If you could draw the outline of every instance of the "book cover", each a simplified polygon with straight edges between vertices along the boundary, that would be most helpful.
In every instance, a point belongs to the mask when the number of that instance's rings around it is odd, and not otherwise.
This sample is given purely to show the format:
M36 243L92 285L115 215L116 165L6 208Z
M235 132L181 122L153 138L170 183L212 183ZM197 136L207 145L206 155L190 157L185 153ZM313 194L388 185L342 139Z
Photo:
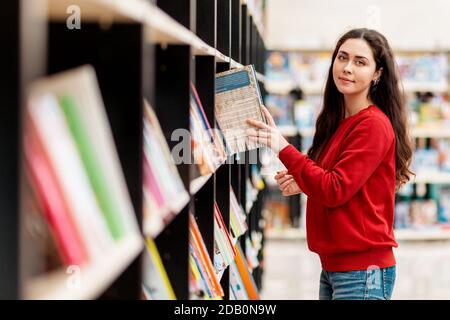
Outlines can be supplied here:
M93 148L90 148L91 155L99 162L103 173L102 176L108 189L107 193L115 202L115 209L119 216L117 219L117 225L124 230L123 234L129 235L131 232L136 233L139 229L136 219L136 215L132 204L111 129L101 94L94 68L88 64L46 77L33 83L31 93L33 95L42 95L47 93L51 93L60 101L68 96L72 98L72 103L76 106L77 118L83 125L84 130ZM101 208L96 194L95 200ZM92 179L88 177L90 185ZM71 133L73 140L75 136ZM108 230L109 226L107 222Z
M74 141L68 127L61 109L55 97L48 94L33 98L26 109L29 113L29 117L36 129L37 136L47 153L50 164L53 168L60 184L64 197L66 203L69 208L72 218L76 222L77 228L81 234L91 259L99 257L112 247L113 240L97 202Z
M60 104L73 137L90 182L94 191L97 200L108 226L110 232L115 240L117 240L125 236L126 233L125 224L121 215L119 206L111 188L106 178L106 174L102 166L101 161L95 151L95 146L83 120L81 116L81 110L71 95L62 95L59 100Z
M215 112L217 120L222 130L228 146L232 154L254 149L263 146L260 144L249 140L245 130L252 127L244 121L248 118L261 121L267 124L262 108L263 103L253 64L240 68L234 69L216 74L215 103Z
M197 224L193 215L190 214L189 222L190 230L190 242L194 248L198 250L198 256L208 278L210 283L213 294L210 298L220 297L224 295L223 290L216 276L215 270L207 251L204 242Z

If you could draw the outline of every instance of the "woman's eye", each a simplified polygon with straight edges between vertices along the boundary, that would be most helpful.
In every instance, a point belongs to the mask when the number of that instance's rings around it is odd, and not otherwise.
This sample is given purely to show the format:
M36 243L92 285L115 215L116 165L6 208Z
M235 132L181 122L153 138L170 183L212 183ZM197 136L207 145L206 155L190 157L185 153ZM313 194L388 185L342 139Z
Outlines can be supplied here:
M343 60L345 60L345 56L340 55L339 57L338 55L338 59L342 61Z
M363 61L359 60L355 62L357 63L356 64L360 66L366 65L365 64Z

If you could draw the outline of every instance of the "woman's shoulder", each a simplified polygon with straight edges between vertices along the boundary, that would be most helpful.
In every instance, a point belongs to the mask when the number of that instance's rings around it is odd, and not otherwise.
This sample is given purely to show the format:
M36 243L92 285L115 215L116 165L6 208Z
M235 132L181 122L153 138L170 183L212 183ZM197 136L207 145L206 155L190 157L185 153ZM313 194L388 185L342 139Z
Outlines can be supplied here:
M376 105L372 105L368 112L364 113L360 119L355 125L361 128L365 128L375 133L375 131L381 131L388 137L394 137L394 132L391 121L385 113Z

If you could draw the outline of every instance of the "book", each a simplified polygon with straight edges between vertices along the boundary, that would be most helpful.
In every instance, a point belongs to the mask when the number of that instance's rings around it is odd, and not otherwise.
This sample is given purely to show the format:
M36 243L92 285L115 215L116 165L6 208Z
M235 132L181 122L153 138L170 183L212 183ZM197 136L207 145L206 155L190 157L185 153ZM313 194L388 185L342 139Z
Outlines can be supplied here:
M37 138L43 146L58 179L66 203L77 226L77 228L82 235L85 246L88 251L89 259L93 259L102 255L112 247L113 239L109 231L96 200L95 195L86 173L69 129L65 121L63 112L60 108L57 99L53 96L49 94L33 98L28 106L27 110L31 119L31 123L36 129Z
M58 189L64 204L59 204L61 208L65 207L82 241L81 247L86 249L89 262L100 259L114 249L116 242L133 233L138 233L139 229L111 131L93 66L85 65L35 81L30 87L25 116L28 120L27 124L34 128L26 138L39 142L43 146L35 152L28 148L28 152L34 152L29 158L28 165L37 157L48 161L48 167L55 181L52 196L46 200L55 205ZM63 211L58 210L61 217Z
M262 108L263 102L262 98L256 77L256 73L253 65L249 65L241 68L234 69L216 74L216 79L215 96L216 100L215 105L215 112L217 121L223 132L224 137L231 154L233 154L262 147L264 145L249 140L245 130L252 127L244 121L249 118L267 123L267 120L264 115Z
M96 153L94 144L82 115L82 110L76 102L74 97L67 94L60 97L59 102L77 147L88 177L96 196L97 201L108 225L109 230L115 240L122 238L126 234L125 224L120 212L120 207L117 203L118 199L114 196L113 191L108 184L105 171L101 164L101 157L105 157Z
M190 236L189 243L190 253L195 262L195 264L200 272L202 278L205 284L208 296L207 297L211 299L221 298L224 294L223 290L214 270L213 264L210 258L205 245L199 229L194 217L191 212L189 215L189 228Z
M247 293L243 282L238 270L235 262L233 262L230 266L230 300L248 300L249 298Z
M237 199L235 194L230 184L230 227L233 244L236 244L238 238L242 235L248 230L248 226L246 220L246 215L242 207L237 200Z
M173 160L168 146L156 115L149 103L144 99L144 159L143 164L144 184L143 188L144 200L144 216L143 223L144 233L152 238L156 237L166 224L170 222L175 216L189 201L189 195L186 190Z
M176 297L166 271L163 264L158 250L154 241L150 237L146 237L146 249L144 253L143 270L143 290L147 300L175 300Z
M55 227L49 221L49 216L46 212L45 204L38 193L39 191L35 184L27 166L24 166L24 173L22 176L20 189L21 195L21 219L22 223L21 238L22 245L21 254L22 276L24 284L29 279L53 272L60 269L69 263L71 258L76 258L80 255L73 251L71 246L76 246L80 243L66 243L70 239L64 235L58 235L59 231L65 228ZM68 260L66 254L71 256ZM58 237L65 238L65 241Z
M225 148L220 131L216 128L212 128L206 115L195 86L191 82L190 99L190 123L192 147L192 152L194 160L194 163L198 165L198 176L212 173L226 160L226 153Z
M242 249L239 242L236 245L236 258L235 260L237 269L249 299L252 300L259 300L259 295L258 290L251 273L249 270L249 267Z
M35 194L36 200L40 205L41 212L48 224L54 239L63 263L67 265L81 265L88 260L88 255L85 246L73 220L71 216L54 172L40 142L33 131L32 125L27 116L25 119L24 142L23 146L26 164L25 167L25 172L29 189Z
M233 262L235 254L236 254L232 240L227 228L225 224L221 213L218 207L217 203L215 203L214 212L214 263L216 274L220 277L225 269Z

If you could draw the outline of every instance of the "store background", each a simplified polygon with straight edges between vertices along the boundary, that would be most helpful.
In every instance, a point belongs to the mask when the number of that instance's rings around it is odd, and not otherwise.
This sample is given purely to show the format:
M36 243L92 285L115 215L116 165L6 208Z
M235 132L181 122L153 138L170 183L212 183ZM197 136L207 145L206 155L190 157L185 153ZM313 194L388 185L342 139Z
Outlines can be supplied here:
M283 133L299 148L306 151L311 142L315 118L320 110L324 82L330 63L331 52L338 38L349 29L363 27L376 29L386 36L396 56L406 96L410 118L411 134L414 138L416 147L413 159L413 170L417 175L413 183L406 185L397 195L395 230L399 246L395 251L397 259L397 279L393 299L448 299L450 295L450 204L450 151L449 56L450 48L449 23L450 2L442 0L423 1L351 0L337 2L322 0L267 0L264 5L261 0L263 31L268 51L265 70L267 95L266 104L274 115ZM316 255L308 251L304 231L305 196L283 198L270 176L279 164L274 161L268 163L265 173L269 189L265 210L266 222L265 267L262 297L269 299L318 299L320 263ZM302 101L297 101L289 93L299 86L305 94Z

